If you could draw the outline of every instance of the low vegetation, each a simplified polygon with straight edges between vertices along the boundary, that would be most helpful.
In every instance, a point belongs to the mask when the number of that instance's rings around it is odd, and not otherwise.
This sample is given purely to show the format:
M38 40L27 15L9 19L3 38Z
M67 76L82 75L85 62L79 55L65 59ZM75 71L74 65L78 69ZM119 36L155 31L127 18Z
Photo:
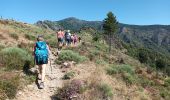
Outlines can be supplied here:
M25 37L26 39L34 41L36 40L36 37L34 35L30 34L27 34L26 32Z
M33 59L31 55L26 51L22 49L14 47L11 47L3 49L0 51L0 61L4 68L5 66L6 70L22 70L24 66L25 67L29 67L33 64L32 60L33 62Z
M84 56L82 56L77 53L70 50L63 50L59 55L59 56L58 60L63 61L74 61L78 63L82 62L87 60L88 59Z
M8 98L10 99L14 98L17 92L17 91L19 84L19 77L17 76L15 77L14 77L10 79L1 79L0 82L0 91L2 92L3 90L3 94L1 95L0 96L0 100L4 100Z
M16 40L18 40L19 36L15 33L10 33L10 36Z
M110 75L118 75L118 74L122 75L123 80L128 84L132 84L135 83L136 79L137 81L137 75L136 77L135 72L133 67L129 65L115 65L117 66L114 65L112 66L111 67L107 69L107 73Z

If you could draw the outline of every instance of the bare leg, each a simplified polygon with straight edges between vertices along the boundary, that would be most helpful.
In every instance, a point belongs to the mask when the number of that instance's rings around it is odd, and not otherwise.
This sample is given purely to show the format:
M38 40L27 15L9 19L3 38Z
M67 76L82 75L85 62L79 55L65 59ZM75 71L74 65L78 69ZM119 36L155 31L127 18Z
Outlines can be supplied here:
M45 74L46 64L43 64L42 67L42 82L44 82L45 76Z
M39 70L39 74L42 74L42 65L38 65Z

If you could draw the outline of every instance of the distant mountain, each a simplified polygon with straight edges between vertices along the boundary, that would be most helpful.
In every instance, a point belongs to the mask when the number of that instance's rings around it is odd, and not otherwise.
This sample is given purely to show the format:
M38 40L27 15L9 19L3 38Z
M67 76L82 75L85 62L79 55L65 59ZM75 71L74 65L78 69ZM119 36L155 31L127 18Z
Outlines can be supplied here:
M56 21L49 21L47 20L43 21L39 21L35 24L37 25L45 28L52 28L50 29L55 30L61 28L68 29L76 31L80 30L82 27L91 27L96 29L99 30L101 29L101 26L102 22L100 21L87 21L78 19L73 17L70 17L62 20Z
M123 41L127 43L132 44L135 46L140 47L144 47L163 53L169 53L170 55L170 25L147 25L143 26L135 25L129 25L121 24L120 27L120 29L118 33L117 34Z
M162 53L166 53L170 54L170 25L131 25L119 23L119 30L117 33L117 35L120 39L129 44L131 44L138 47L145 47ZM79 30L83 27L91 27L95 29L100 31L102 28L102 21L88 21L82 20L72 17L57 21L50 21L46 20L44 21L39 21L35 24L41 27L48 28L53 29L51 30L56 30L60 28L69 29L74 31L78 31Z

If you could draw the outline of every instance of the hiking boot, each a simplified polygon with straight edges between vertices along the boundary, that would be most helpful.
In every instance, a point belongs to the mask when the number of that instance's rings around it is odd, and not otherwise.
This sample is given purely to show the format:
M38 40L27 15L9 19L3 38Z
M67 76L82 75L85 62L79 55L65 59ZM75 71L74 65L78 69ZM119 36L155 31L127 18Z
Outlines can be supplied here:
M44 82L41 82L39 86L40 89L43 89L44 87Z

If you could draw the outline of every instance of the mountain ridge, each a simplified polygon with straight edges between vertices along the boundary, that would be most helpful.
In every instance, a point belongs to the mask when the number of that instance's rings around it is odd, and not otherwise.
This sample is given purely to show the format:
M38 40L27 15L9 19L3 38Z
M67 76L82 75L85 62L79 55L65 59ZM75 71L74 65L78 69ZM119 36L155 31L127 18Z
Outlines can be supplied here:
M132 44L136 46L145 47L150 49L154 49L156 51L170 55L170 25L131 25L127 24L119 23L119 29L117 33L116 34L120 39L129 44ZM98 31L102 31L102 21L91 21L81 20L77 18L73 17L69 17L58 21L40 21L42 22L38 24L38 22L34 24L36 24L38 26L51 29L54 30L56 30L60 28L73 30L74 31L79 31L81 28L86 27L91 27L97 30Z

